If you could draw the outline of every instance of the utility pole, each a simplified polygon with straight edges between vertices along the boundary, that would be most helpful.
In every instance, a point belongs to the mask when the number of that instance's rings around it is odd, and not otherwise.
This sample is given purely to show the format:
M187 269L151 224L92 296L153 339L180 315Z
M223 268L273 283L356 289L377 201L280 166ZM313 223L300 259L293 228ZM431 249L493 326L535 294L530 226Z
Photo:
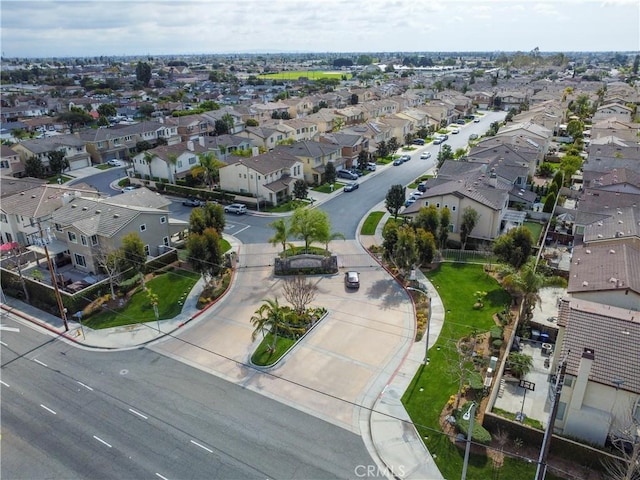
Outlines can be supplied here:
M547 466L546 462L550 447L550 443L558 410L560 397L566 369L566 357L561 363L554 387L554 393L549 420L544 436L538 461L535 480L544 480L546 474Z
M43 233L40 222L37 221L40 240L43 246L47 263L51 278L52 285L54 292L60 315L64 325L65 331L69 331L69 328L66 315L67 310L64 306L60 292L58 286L56 275L54 269L53 263L50 257L48 249L47 244L43 237Z
M476 404L473 401L467 411L463 416L463 419L469 421L468 428L466 444L461 480L466 480L467 469L470 452L470 447L472 438L472 434L474 421Z

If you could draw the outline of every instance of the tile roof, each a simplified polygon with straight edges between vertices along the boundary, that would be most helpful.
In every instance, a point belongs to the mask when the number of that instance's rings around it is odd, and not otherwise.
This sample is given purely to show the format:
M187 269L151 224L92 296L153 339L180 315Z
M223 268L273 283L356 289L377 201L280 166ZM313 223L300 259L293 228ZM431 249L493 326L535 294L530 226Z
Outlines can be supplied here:
M635 393L640 393L640 312L618 308L578 299L565 299L561 302L558 319L558 326L566 328L559 358L567 358L567 374L577 376L581 357L585 348L594 349L594 359L589 377L591 381L614 387L613 380L620 380L624 382L620 388Z
M85 195L93 194L98 197L99 192L95 189L85 184L78 184L71 188L54 184L43 184L20 192L10 196L3 198L1 207L2 211L10 214L20 215L30 219L42 219L47 217L60 208L72 199L80 196L81 192Z

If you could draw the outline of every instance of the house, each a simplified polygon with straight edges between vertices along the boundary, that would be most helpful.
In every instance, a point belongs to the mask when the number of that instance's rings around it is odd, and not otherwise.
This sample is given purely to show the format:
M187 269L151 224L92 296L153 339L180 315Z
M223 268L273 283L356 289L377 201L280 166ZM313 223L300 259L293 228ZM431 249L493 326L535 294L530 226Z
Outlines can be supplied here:
M368 152L373 155L377 152L379 143L389 141L391 138L391 128L374 121L370 121L363 124L344 129L341 132L345 134L353 134L365 137L368 141Z
M29 158L34 157L40 160L47 171L51 171L49 164L49 158L47 154L56 151L64 152L64 159L68 161L70 171L86 167L91 166L91 158L89 153L86 148L85 142L73 135L58 135L56 136L38 139L25 140L13 145L12 149L19 154L20 159L23 163Z
M305 120L313 122L317 125L317 132L321 134L334 131L339 125L343 118L335 113L328 109L324 108L315 113L309 115L305 117Z
M311 185L321 185L324 181L324 174L326 166L331 161L337 170L346 168L346 160L342 155L342 146L331 143L308 141L303 141L288 145L281 145L276 148L277 151L285 152L297 158L302 162L303 168L303 177L306 182Z
M539 125L529 122L525 122L523 123L514 123L500 128L496 136L506 138L510 138L512 143L516 139L520 139L539 151L543 154L548 153L553 134L553 132L549 129Z
M142 188L113 197L99 199L83 197L77 197L53 213L51 218L52 232L58 242L65 245L74 267L91 275L100 272L100 256L121 247L123 237L130 233L135 232L143 242L146 257L154 257L164 253L171 246L170 239L172 235L185 227L170 227L168 210L161 208L168 201L147 189ZM156 201L157 207L139 205L140 201L132 198L146 196L146 205L152 205Z
M486 165L454 161L445 161L437 176L426 181L426 191L411 205L400 213L405 217L414 218L419 212L421 208L433 205L439 210L443 208L449 208L451 219L450 230L452 239L459 239L462 218L465 208L469 207L475 210L479 215L477 224L469 236L481 240L493 240L503 232L504 228L511 225L520 225L524 222L525 212L517 212L508 210L509 194L513 187L509 182L499 179L494 171L486 171Z
M640 130L640 124L627 122L620 120L615 117L611 117L603 120L596 121L592 124L590 136L591 135L592 142L596 139L603 137L616 137L625 142L638 145L638 134Z
M295 141L313 140L317 140L318 134L318 126L315 122L311 121L306 118L295 118L287 120L283 120L282 123L293 129L295 131L294 136Z
M225 121L229 127L229 134L236 134L244 130L246 119L243 118L242 114L232 107L226 106L217 110L209 111L202 113L201 116L211 122L215 126L216 121Z
M19 153L3 143L0 147L0 176L7 176L20 177L24 175L24 164L20 157Z
M603 447L608 438L630 439L623 431L631 426L631 418L635 419L636 427L640 421L640 376L638 372L638 360L640 356L640 322L638 309L634 310L604 305L577 298L565 298L560 301L558 320L559 331L551 371L556 371L561 360L565 360L566 368L554 426L556 432L566 436L578 438Z
M244 137L250 140L255 145L263 148L267 150L272 150L278 145L289 140L294 140L295 132L294 128L278 123L271 126L246 127L244 131L238 133L238 136Z
M161 138L168 144L180 143L180 139L176 125L166 124L161 121L146 121L130 125L119 125L107 128L91 129L77 133L78 138L85 142L87 151L90 153L93 163L105 163L110 160L115 159L127 161L139 151L138 146L139 142L145 142L152 146L156 146Z
M224 135L201 137L197 141L208 151L213 152L217 159L224 162L233 154L252 150L255 146L250 139L242 136L226 134Z
M505 142L505 138L495 137L489 137L483 139L477 144L471 148L467 156L467 160L471 162L489 163L501 159L515 165L526 167L528 175L533 177L537 167L542 157L541 152L524 142L517 142L521 145L514 145L509 142L512 138ZM519 180L518 184L522 189L526 184L526 176L523 182ZM514 137L516 141L518 137Z
M358 105L354 105L334 110L334 113L339 116L340 120L339 120L341 127L355 125L363 123L365 118L364 112L362 108Z
M592 117L592 121L595 122L612 118L619 121L629 123L633 121L633 109L622 104L614 103L608 103L598 107Z
M296 180L304 178L302 161L284 150L277 149L266 153L248 158L240 157L232 157L228 159L228 164L220 169L220 185L223 190L237 193L241 195L252 196L260 201L265 201L272 205L277 205L290 199L293 195L293 187Z
M328 143L340 147L342 156L345 160L345 166L348 168L354 167L358 165L358 159L361 152L367 153L367 162L369 159L369 140L362 135L341 131L341 132L325 134L320 136L319 141L322 143Z
M504 111L508 111L512 109L520 110L522 106L528 104L529 92L525 91L515 91L501 91L497 92L494 98L494 106L498 107Z
M194 114L175 117L167 117L164 121L165 124L175 126L178 134L183 142L190 140L196 140L198 137L212 135L215 131L215 122L202 115Z
M171 145L164 145L136 154L132 159L132 168L128 170L129 177L153 181L155 182L165 180L171 183L175 183L177 179L182 179L189 174L192 168L200 164L198 155L208 152L204 145L204 138L200 137L195 141L191 140L177 144ZM139 183L135 181L131 183Z
M493 104L495 94L490 92L484 91L468 91L465 95L471 99L472 103L476 105L478 109L484 110L488 110Z

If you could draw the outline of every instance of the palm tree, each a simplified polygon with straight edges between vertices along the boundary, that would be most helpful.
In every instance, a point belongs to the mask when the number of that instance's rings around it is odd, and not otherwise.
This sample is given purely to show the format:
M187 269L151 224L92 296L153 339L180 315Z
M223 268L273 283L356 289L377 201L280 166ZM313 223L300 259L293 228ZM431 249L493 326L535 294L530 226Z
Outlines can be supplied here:
M280 244L283 249L283 255L286 255L287 242L289 234L289 230L288 225L285 219L280 218L269 224L274 230L274 236L268 239L269 243L273 246Z
M178 156L172 153L167 155L167 159L169 164L173 167L173 171L171 172L171 176L172 178L171 183L175 184L176 182Z
M148 167L149 169L149 176L152 181L153 177L151 166L153 159L157 157L157 154L153 153L149 151L145 151L143 155L143 160Z
M213 152L207 152L203 153L199 153L198 155L200 166L204 171L206 180L210 190L213 185L213 176L214 172L218 167L218 160Z
M278 331L287 320L291 312L278 304L278 299L274 297L273 299L264 299L262 305L255 311L256 315L252 316L250 320L254 328L252 335L252 340L255 340L258 334L262 333L264 338L269 331L272 335L272 343L269 349L270 353L275 351L278 334Z

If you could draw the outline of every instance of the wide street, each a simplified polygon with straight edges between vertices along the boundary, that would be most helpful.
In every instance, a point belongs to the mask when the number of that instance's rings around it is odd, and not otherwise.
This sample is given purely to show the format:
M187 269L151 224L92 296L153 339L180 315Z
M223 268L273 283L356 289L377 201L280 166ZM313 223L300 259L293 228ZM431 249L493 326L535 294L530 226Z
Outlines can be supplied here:
M374 465L360 437L302 412L144 348L110 353L90 352L43 334L3 314L1 404L2 426L2 459L0 475L3 479L42 479L47 478L82 479L178 479L355 478L359 465Z

